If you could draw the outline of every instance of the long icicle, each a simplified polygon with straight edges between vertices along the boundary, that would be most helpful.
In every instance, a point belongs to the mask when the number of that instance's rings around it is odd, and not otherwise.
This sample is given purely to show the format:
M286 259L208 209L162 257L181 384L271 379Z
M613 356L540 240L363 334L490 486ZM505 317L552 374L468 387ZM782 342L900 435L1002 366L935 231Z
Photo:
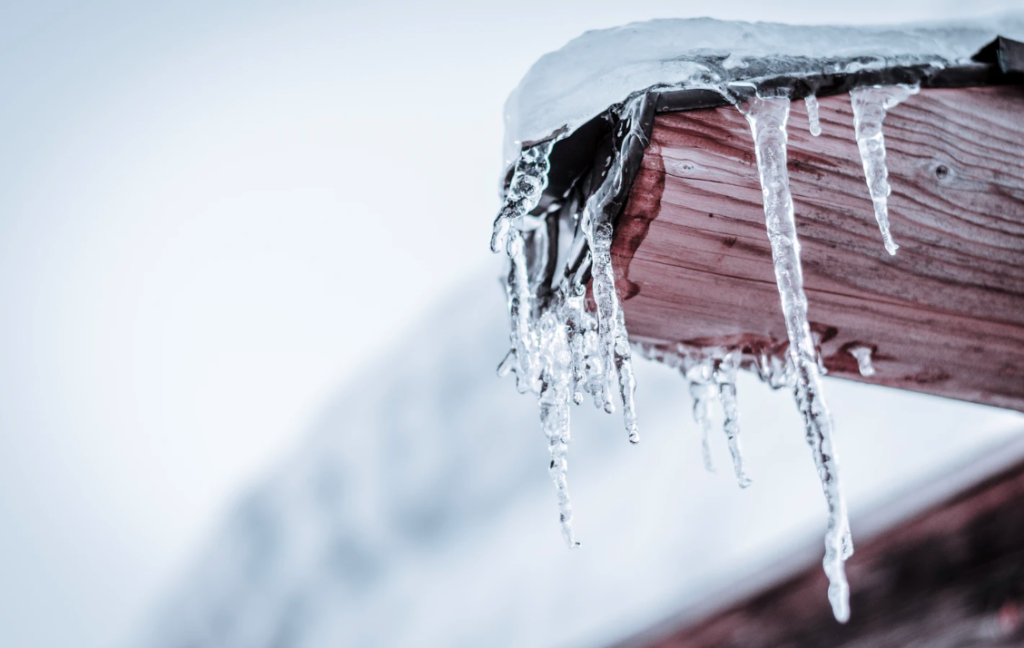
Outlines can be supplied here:
M767 230L771 245L775 272L790 344L789 350L796 372L795 400L804 420L806 434L822 485L828 509L828 518L823 565L830 582L828 595L835 616L841 623L849 619L849 590L843 563L853 552L845 503L839 481L831 416L823 397L815 347L807 319L807 302L804 290L799 245L787 172L786 129L790 103L787 98L755 98L739 108L750 124L762 189Z
M540 319L540 345L543 349L540 356L543 367L541 373L542 386L538 397L542 428L549 440L550 463L549 472L556 488L560 517L560 526L564 540L570 549L580 545L575 540L572 527L572 511L567 482L567 455L570 438L570 405L572 390L571 354L566 327L560 318L549 312Z
M919 91L919 85L896 85L883 87L875 86L865 86L852 89L850 93L854 119L855 134L864 170L866 181L873 204L875 216L881 232L886 250L894 256L898 248L891 235L888 214L887 199L891 192L891 188L887 181L886 152L882 127L887 111Z
M592 274L594 298L597 306L598 335L601 363L607 377L606 384L618 382L620 395L623 405L624 422L630 443L639 443L634 401L635 380L632 370L630 346L615 286L615 281L610 252L613 230L611 224L604 221L606 204L621 190L623 179L623 158L633 139L645 139L639 123L644 98L641 94L631 99L624 105L621 115L622 139L621 150L616 152L604 181L587 200L582 217L582 228L593 256ZM605 411L611 413L615 408L608 388L603 389L603 404Z

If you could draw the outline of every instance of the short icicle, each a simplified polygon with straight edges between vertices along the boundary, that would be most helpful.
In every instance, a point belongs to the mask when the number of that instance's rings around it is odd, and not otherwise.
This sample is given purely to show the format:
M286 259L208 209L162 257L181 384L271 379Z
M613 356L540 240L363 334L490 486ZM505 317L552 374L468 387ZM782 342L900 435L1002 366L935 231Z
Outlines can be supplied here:
M584 309L584 302L585 288L581 285L576 285L565 298L563 318L565 322L569 347L572 361L572 396L574 403L578 405L583 402L587 379L586 370L586 342L587 316Z
M517 220L530 213L538 204L548 183L548 173L550 169L549 157L554 144L554 139L524 150L516 164L510 185L502 206L494 223L491 241L491 250L495 253L500 252L507 238L509 230Z
M700 429L702 456L704 468L709 472L715 472L711 451L710 437L712 425L710 417L710 404L712 396L710 383L713 369L710 359L693 364L685 373L689 386L689 392L693 401L692 408L693 419Z
M740 439L739 410L737 399L736 378L739 365L739 354L735 352L729 352L718 362L713 373L714 381L718 388L718 396L723 412L723 426L737 482L742 489L751 486L752 480L747 476L742 451Z
M861 376L868 377L875 375L875 370L872 361L872 347L860 346L852 348L849 352L857 360L859 372Z
M819 117L819 104L816 95L809 95L804 99L809 125L809 131L812 136L817 137L821 135L821 129Z
M835 616L841 623L849 619L849 590L843 563L853 552L846 507L839 482L831 416L823 396L815 347L807 319L807 302L804 290L799 246L787 173L786 128L790 104L787 98L755 98L738 107L750 123L764 202L764 209L777 283L790 344L789 349L795 372L795 399L804 421L806 435L822 485L828 509L828 518L823 565L830 582L828 595Z
M521 233L514 226L506 236L507 244L507 253L510 260L510 267L507 285L510 319L510 339L516 360L514 368L516 374L517 388L521 393L538 390L537 380L539 369L534 361L535 350L531 328L532 297L530 293L527 266L524 250L524 241Z
M866 86L854 88L850 93L854 120L855 134L862 161L866 181L873 204L875 216L881 232L886 250L894 256L898 248L891 235L888 214L887 199L891 192L891 188L887 180L886 152L882 126L887 111L919 91L919 85L896 85L894 86Z

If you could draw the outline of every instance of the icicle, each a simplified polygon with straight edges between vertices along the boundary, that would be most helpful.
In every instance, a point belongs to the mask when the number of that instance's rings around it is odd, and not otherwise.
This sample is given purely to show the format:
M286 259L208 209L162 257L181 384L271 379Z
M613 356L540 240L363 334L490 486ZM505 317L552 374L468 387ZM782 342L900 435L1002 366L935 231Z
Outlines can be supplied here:
M746 474L740 441L739 412L736 396L736 377L740 358L737 352L726 353L724 358L718 362L713 374L713 379L718 388L718 394L724 417L723 425L737 481L741 488L747 488L752 482Z
M622 149L612 158L604 180L589 197L581 215L583 232L590 249L582 264L541 303L536 292L549 280L544 272L548 264L547 220L554 211L550 207L543 217L529 215L539 203L548 181L549 161L553 141L524 150L516 164L511 184L495 223L490 247L497 252L504 245L511 264L506 284L510 321L511 348L498 367L499 376L515 373L519 392L533 392L538 398L542 428L548 438L551 457L549 470L557 491L562 532L569 547L576 546L571 525L572 513L566 480L570 402L581 403L586 391L593 395L596 404L609 413L614 411L612 385L617 382L629 441L638 443L634 396L635 385L630 345L616 291L611 258L612 225L604 220L607 204L622 188L622 156L642 134L639 119L644 97L636 97L625 104L620 118ZM592 275L597 318L586 310L585 287L579 282L589 266Z
M716 472L711 453L710 438L712 423L710 417L711 388L709 384L711 380L712 367L710 359L693 365L685 374L689 382L689 392L693 400L692 415L701 432L701 445L704 468L710 472Z
M602 184L587 200L582 217L582 228L592 254L592 269L594 298L597 305L598 339L600 362L605 373L605 385L618 382L620 395L623 405L624 421L630 443L639 443L633 394L635 386L631 363L630 347L616 290L610 251L613 230L611 224L603 221L605 206L618 192L622 185L622 158L632 138L644 138L640 128L640 111L643 104L643 96L637 96L625 104L622 114L623 126L629 130L623 136L622 151L617 152ZM609 387L604 386L594 392L596 399L600 393L605 411L612 413L614 409Z
M497 368L497 375L502 378L506 377L513 370L516 359L516 354L514 349L510 349Z
M887 111L919 91L919 85L898 85L886 87L876 86L854 88L850 93L854 119L855 134L862 161L869 192L873 202L875 215L886 249L891 255L895 255L898 245L893 241L889 225L887 199L892 190L887 181L888 173L885 160L886 154L882 125Z
M634 396L636 383L632 368L631 351L626 331L622 309L619 307L615 346L615 361L619 379L620 395L623 405L623 415L629 441L634 444L639 443L639 436L637 427Z
M529 282L522 234L513 227L507 237L507 251L511 262L507 285L510 316L510 338L517 362L516 370L517 386L520 392L537 391L538 387L536 383L538 369L535 365L533 344L531 338L531 309L532 299L529 289Z
M599 355L605 374L605 380L610 383L616 379L613 371L618 322L618 313L619 307L610 256L612 229L609 223L602 223L589 232L587 237L593 256L593 291L597 309ZM614 405L610 397L610 392L606 388L605 393L604 409L611 414L614 410Z
M491 252L500 252L506 240L510 228L514 221L528 214L537 206L548 183L548 173L550 168L549 157L555 140L549 141L524 150L516 164L512 179L502 207L494 223L491 241Z
M539 328L541 351L539 355L542 365L542 385L539 395L541 426L549 441L550 458L549 472L557 490L562 535L570 549L577 546L571 525L572 511L566 478L568 445L570 441L570 405L572 372L570 367L572 360L567 333L567 327L552 313L546 313L541 319Z
M790 346L789 350L796 374L795 398L804 421L807 440L811 448L828 507L828 518L823 565L830 582L829 598L836 619L844 623L849 617L849 591L843 563L853 550L845 504L839 481L831 417L822 393L814 343L807 319L807 300L804 292L799 243L796 231L793 203L789 188L786 147L787 140L786 127L789 111L789 99L756 97L739 108L750 124L763 194L766 223Z
M584 398L583 391L586 387L587 376L586 371L586 356L585 337L587 325L584 303L585 288L580 284L571 289L571 294L565 297L563 318L566 324L567 336L571 357L573 402L578 405L582 403Z
M856 358L860 375L867 377L875 375L875 370L872 363L872 348L863 346L859 346L849 350L850 354Z
M758 357L757 366L758 375L761 381L769 385L774 391L784 387L792 387L794 383L794 374L792 360L788 353L781 357L775 353L770 353L766 350L761 350Z
M809 131L811 135L817 137L822 133L819 118L819 104L815 95L809 95L804 99L809 123Z

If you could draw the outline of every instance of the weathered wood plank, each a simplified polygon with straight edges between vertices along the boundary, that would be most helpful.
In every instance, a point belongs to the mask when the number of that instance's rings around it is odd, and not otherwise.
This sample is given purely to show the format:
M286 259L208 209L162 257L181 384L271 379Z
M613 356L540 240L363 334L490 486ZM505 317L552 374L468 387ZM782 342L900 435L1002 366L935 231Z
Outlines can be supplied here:
M820 99L821 137L810 136L803 102L794 102L789 125L789 168L800 237L812 329L821 334L824 362L832 375L1024 411L1024 89L1017 87L926 90L890 111L884 126L892 191L889 204L893 235L900 248L895 258L886 253L874 217L853 132L848 95ZM787 340L774 279L749 126L736 109L724 108L658 115L649 147L618 226L613 251L627 325L633 340L659 342L775 344ZM862 378L848 349L858 345L874 348L875 377Z
M835 622L825 595L828 585L819 563L737 605L665 636L636 638L622 645L631 648L770 648L907 647L1021 646L1024 641L1024 515L1024 464L1019 464L972 487L937 506L859 545L846 566L851 586L851 620L845 625Z

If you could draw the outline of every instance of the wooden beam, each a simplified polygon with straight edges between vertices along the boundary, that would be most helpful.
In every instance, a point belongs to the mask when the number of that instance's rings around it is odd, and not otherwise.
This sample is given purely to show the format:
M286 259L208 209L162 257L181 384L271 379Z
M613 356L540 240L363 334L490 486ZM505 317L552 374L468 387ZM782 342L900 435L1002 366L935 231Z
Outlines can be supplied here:
M812 329L820 335L824 362L831 375L1024 411L1024 87L924 90L889 112L884 127L892 194L889 203L893 234L900 248L895 258L886 253L875 220L854 135L848 95L820 99L821 137L811 137L803 102L794 102L789 122L789 165ZM613 254L626 321L632 340L658 343L739 344L753 348L776 345L787 340L775 284L750 129L735 107L657 115L645 158L617 227ZM848 349L860 345L874 348L875 377L862 378Z
M835 622L825 594L829 583L818 564L722 612L663 635L642 637L621 644L633 648L774 648L786 646L809 648L928 646L1020 646L1024 640L1024 515L1024 463L993 476L921 514L858 545L847 566L851 589L851 618L846 625Z

